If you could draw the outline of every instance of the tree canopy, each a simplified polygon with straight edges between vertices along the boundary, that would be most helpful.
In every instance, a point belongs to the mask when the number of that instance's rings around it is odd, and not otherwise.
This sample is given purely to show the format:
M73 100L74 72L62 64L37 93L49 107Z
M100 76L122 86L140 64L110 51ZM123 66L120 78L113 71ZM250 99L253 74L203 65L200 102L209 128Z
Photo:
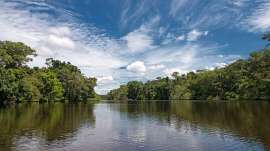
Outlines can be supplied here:
M64 62L57 60L51 58L47 59L46 63L48 67L40 68L30 68L25 64L32 60L32 57L36 56L36 51L25 45L23 43L6 41L0 41L0 103L7 103L13 101L21 102L22 101L44 101L48 102L53 101L60 101L64 100L73 101L86 101L90 99L97 98L94 88L96 85L96 78L89 78L83 75L79 69L75 66L68 62Z
M32 60L32 58L30 57L36 56L35 50L32 49L24 44L20 42L1 41L0 42L0 66L7 68L11 68L20 67L26 63Z

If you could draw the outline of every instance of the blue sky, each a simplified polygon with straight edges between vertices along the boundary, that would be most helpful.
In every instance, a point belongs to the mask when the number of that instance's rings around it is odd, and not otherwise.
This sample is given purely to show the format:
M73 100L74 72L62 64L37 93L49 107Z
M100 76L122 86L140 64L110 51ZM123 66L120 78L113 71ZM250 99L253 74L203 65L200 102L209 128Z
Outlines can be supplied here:
M98 81L97 92L104 93L131 80L139 80L146 81L159 76L167 76L176 71L182 73L199 69L212 69L216 67L222 67L240 58L247 58L250 52L261 49L266 43L260 39L262 34L270 30L270 0L172 0L0 0L0 40L22 41L37 50L39 56L29 65L34 66L44 66L45 58L51 57L70 62L78 66L85 75L97 77Z

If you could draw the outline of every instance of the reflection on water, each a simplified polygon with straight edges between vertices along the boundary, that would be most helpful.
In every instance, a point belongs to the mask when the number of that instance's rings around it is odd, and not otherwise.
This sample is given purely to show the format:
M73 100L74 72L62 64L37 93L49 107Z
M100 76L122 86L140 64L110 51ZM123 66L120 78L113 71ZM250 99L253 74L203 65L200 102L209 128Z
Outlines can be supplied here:
M24 104L0 109L0 150L91 150L116 150L120 151L133 150L140 150L144 151L155 150L214 150L240 150L244 151L253 150L270 150L270 104L266 102L203 102L181 101L174 101L172 102L134 102L118 104L102 103L94 105L88 104Z
M40 104L35 103L31 104L21 104L14 106L7 107L0 110L0 150L10 150L14 149L18 150L40 150L48 145L52 144L57 141L60 142L63 140L73 137L80 126L87 123L89 125L94 125L95 121L93 110L93 105L83 104L65 104L61 103L49 104Z

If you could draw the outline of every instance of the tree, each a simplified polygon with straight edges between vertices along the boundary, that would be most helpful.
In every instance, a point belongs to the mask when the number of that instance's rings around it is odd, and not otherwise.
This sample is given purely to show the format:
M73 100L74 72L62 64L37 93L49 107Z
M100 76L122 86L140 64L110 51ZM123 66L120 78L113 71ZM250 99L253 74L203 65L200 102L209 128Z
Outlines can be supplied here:
M43 84L37 78L32 76L30 76L23 78L19 83L19 96L16 97L18 97L20 101L38 101L42 99L43 97L41 93L40 88L41 88Z
M94 91L94 87L96 86L96 79L94 78L89 78L85 77L77 67L73 65L69 62L63 62L50 58L46 60L46 64L48 65L49 69L56 73L57 76L61 83L63 88L64 88L64 95L65 99L73 101L85 101L91 98L97 97Z
M36 77L40 83L39 88L38 88L42 96L41 100L44 101L59 101L63 99L63 93L64 91L62 86L61 83L57 77L57 76L53 71L46 69L42 69L33 73L32 75L35 79Z
M16 72L14 70L6 69L2 68L4 67L0 67L0 104L9 103L7 102L13 101L17 101L16 94L18 94L18 81Z
M34 50L27 46L22 43L20 43L5 41L4 42L0 41L0 103L5 103L13 101L47 101L45 102L54 101L60 101L64 99L71 101L85 101L91 98L97 98L94 88L96 85L96 78L91 78L85 77L77 67L68 62L63 62L49 58L46 63L49 66L46 68L41 68L41 69L37 67L31 68L24 64L33 59L31 57L36 55Z
M7 68L11 68L20 67L26 63L32 60L31 56L36 56L35 50L34 50L27 46L22 43L18 42L2 41L0 41L0 66Z
M128 82L127 86L128 90L128 94L127 95L129 99L136 100L144 100L143 90L143 86L144 86L142 82L134 81L130 81L132 82Z

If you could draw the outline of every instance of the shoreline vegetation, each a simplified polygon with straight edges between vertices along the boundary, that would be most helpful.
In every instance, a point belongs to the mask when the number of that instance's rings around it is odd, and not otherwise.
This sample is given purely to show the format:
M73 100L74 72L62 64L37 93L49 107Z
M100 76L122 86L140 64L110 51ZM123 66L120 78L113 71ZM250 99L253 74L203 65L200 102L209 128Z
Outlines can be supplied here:
M36 56L36 51L31 48L20 42L0 41L0 104L4 104L24 102L57 102L62 101L79 102L91 100L98 100L99 96L95 93L94 88L96 85L96 78L89 78L83 75L80 70L75 66L68 62L63 62L49 58L46 61L47 67L40 68L36 67L31 68L25 64L33 60L31 58Z
M109 100L119 101L142 100L265 100L270 101L270 49L268 44L263 50L251 53L249 58L245 60L240 59L222 68L217 68L213 70L200 70L196 72L191 72L181 75L176 72L172 74L172 78L167 77L163 78L159 77L154 80L148 81L145 83L138 81L130 81L125 85L121 85L119 89L112 90L106 95ZM270 34L265 34L262 39L270 42Z
M138 81L130 81L125 85L121 85L119 89L112 90L106 95L98 95L94 89L97 83L97 79L93 77L87 77L81 73L80 69L69 62L59 61L52 58L46 59L46 67L41 68L37 67L32 68L26 65L36 56L36 51L28 46L20 42L0 41L0 104L4 104L26 102L76 102L97 101L101 99L106 99L114 101L145 100L270 100L270 48L267 47L260 51L251 53L250 58L246 60L239 59L223 68L217 68L213 70L202 70L181 75L176 72L172 74L172 78L166 77L148 81L145 83ZM270 34L265 34L262 39L270 42Z

